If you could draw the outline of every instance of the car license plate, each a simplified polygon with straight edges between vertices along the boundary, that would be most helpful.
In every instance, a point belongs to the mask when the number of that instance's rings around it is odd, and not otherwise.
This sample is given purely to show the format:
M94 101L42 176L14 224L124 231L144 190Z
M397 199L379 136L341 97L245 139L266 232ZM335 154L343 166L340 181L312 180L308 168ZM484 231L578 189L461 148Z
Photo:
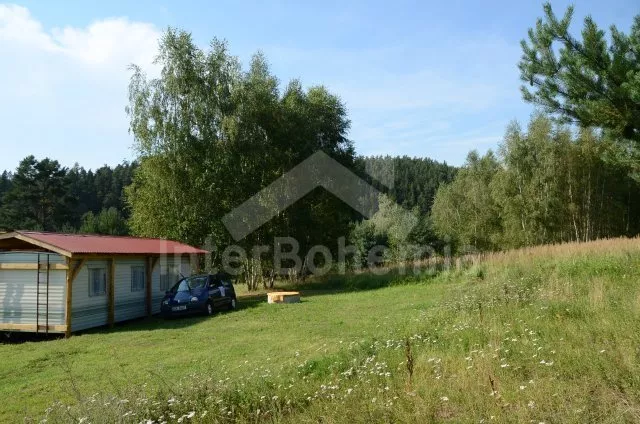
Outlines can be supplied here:
M173 307L170 309L173 311L182 311L187 309L187 306L185 305L181 305L183 306L179 306Z

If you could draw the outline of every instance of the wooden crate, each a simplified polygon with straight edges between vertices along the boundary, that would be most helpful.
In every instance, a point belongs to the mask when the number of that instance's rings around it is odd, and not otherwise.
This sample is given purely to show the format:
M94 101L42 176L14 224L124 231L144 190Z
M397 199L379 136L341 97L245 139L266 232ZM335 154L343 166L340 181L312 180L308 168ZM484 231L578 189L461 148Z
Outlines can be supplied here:
M299 303L301 297L299 292L273 292L268 294L268 304L279 303Z

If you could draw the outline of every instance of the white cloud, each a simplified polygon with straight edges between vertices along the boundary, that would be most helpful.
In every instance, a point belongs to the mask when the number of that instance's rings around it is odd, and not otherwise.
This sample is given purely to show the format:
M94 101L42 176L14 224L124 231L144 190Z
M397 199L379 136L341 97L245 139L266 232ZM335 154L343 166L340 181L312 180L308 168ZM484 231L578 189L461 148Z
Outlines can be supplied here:
M65 54L85 64L98 67L105 66L111 67L115 66L122 67L132 63L136 63L142 66L150 67L157 49L157 39L159 35L152 24L131 22L124 18L116 18L95 22L86 28L78 28L68 27L53 30L53 37L57 45L61 46Z
M96 21L84 28L69 27L55 28L48 32L44 30L42 24L33 17L27 8L16 5L0 5L0 41L11 50L17 48L60 55L76 61L81 64L113 68L122 68L131 63L136 63L144 67L152 67L152 62L157 49L157 41L160 34L154 25L148 23L132 22L125 18L112 18Z
M161 33L153 24L134 22L122 17L97 20L84 27L59 27L47 29L25 7L0 4L0 92L2 96L0 103L0 125L3 129L0 162L0 169L14 168L19 160L28 154L63 159L65 166L76 160L85 166L96 167L104 163L112 164L131 157L130 146L132 141L128 133L128 120L124 111L127 101L128 66L135 62L153 76L158 70L152 63L157 50L157 41ZM62 157L60 150L74 151Z
M44 33L41 23L33 20L27 8L15 5L0 5L0 39L10 45L11 44L26 48L35 48L47 51L55 51L57 48L48 35Z

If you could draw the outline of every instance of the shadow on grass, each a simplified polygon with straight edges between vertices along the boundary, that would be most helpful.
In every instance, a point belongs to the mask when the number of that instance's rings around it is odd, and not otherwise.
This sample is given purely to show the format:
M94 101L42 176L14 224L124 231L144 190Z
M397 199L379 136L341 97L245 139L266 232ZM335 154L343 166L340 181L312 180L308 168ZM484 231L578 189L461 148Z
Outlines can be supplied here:
M102 334L137 331L151 331L161 329L187 329L192 326L211 320L216 320L220 315L233 314L243 310L258 306L261 302L257 299L247 299L243 297L239 299L236 310L224 310L216 312L213 316L209 316L202 314L185 315L172 317L165 317L158 315L119 322L115 324L113 328L101 327L80 332L76 334Z
M64 334L54 333L46 334L42 333L28 332L2 332L0 335L0 345L7 344L20 344L28 342L35 342L55 340L64 338Z
M145 331L152 331L160 329L168 329L185 330L190 327L209 320L214 320L222 314L232 314L242 310L255 307L262 303L266 302L266 295L244 296L239 300L236 311L220 311L211 316L199 315L195 314L169 318L165 318L159 315L155 315L151 317L143 317L115 323L113 327L103 326L80 331L73 333L73 336L96 334L102 334L102 335L126 332ZM25 332L8 332L6 333L0 333L0 344L18 344L28 342L41 342L56 340L64 338L64 334L40 334Z
M377 274L370 272L366 272L350 274L330 274L312 277L302 282L294 283L287 283L283 282L278 285L277 289L300 291L303 296L312 296L375 290L389 287L415 284L427 281L438 274L432 270L420 273L414 273L410 270L403 272L396 269Z

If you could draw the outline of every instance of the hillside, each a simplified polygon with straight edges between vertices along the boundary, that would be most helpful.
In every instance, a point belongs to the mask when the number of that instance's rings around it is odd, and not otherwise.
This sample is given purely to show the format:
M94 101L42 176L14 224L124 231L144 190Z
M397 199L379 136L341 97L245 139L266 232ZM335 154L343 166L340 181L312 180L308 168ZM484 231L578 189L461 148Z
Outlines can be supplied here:
M325 423L418 422L637 422L640 418L640 240L614 239L588 243L538 247L476 258L474 263L435 275L409 279L394 275L383 277L362 274L345 279L346 291L322 291L325 285L335 286L336 278L316 283L302 304L274 306L245 297L242 310L213 317L166 321L155 319L56 341L0 345L0 395L5 401L0 408L0 421L15 421L26 414L39 421L54 401L62 401L48 410L48 422L78 421L86 417L88 422L140 422L146 419L171 422L321 422Z

